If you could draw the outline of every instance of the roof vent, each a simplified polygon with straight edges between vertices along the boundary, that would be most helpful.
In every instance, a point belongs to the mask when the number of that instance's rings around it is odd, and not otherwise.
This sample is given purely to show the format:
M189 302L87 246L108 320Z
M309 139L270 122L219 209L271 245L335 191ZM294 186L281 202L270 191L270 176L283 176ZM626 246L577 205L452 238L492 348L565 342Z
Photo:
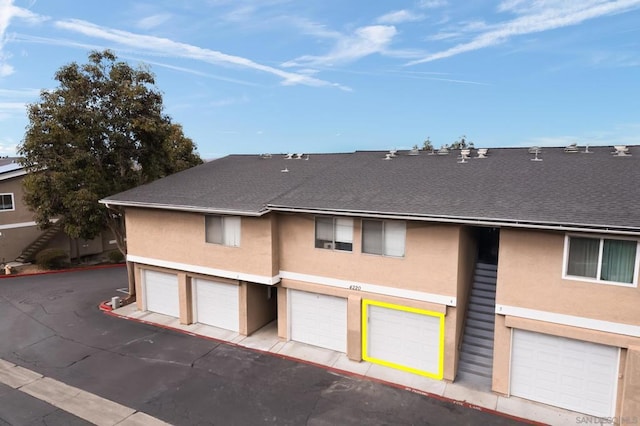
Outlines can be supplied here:
M290 153L289 153L285 155L284 159L292 159L294 155L295 154Z
M460 161L457 162L459 163L467 163L470 156L470 149L462 149L461 152L460 157Z
M415 156L419 155L419 149L416 147L415 147L410 150L408 155L411 156Z
M579 152L578 148L577 143L572 143L564 148L564 152L569 153L575 153Z
M389 151L389 156L390 154L391 158L395 158L397 156L396 153L397 155L397 150L395 149L393 149Z
M589 150L589 145L586 145L585 147L585 151L584 149L583 153L587 154L591 154L594 152L590 151Z
M390 160L395 156L391 153L387 153L383 159L384 160Z
M272 158L272 154L268 153L262 153L264 154L260 154L260 158L263 159L268 159Z
M628 153L629 149L626 145L615 145L614 147L615 151L611 154L613 154L616 156L628 156L632 155Z
M283 173L287 173L289 172L288 168L285 167L285 169L282 169L281 172Z
M447 147L446 146L442 146L437 152L438 155L448 155L449 153L449 151Z
M477 157L475 158L486 158L488 151L488 149L478 149L477 152Z
M304 154L300 153L296 154L295 153L295 158L298 159L302 159L304 156Z
M543 161L542 159L538 158L538 156L541 152L541 148L537 146L536 146L529 148L529 153L535 154L534 158L531 159L531 161Z

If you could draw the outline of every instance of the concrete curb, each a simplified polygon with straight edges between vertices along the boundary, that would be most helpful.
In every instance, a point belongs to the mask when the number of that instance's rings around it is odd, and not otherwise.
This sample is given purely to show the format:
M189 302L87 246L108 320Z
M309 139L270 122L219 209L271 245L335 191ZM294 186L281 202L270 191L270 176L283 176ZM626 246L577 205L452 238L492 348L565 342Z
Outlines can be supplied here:
M0 279L18 278L25 277L54 274L73 272L77 272L89 270L102 269L112 268L119 267L124 267L127 265L124 263L114 264L98 265L83 267L66 269L45 271L39 272L20 274L4 275L0 275Z
M483 407L463 401L453 399L414 388L376 378L366 376L349 371L343 370L325 365L290 356L245 346L232 342L198 334L177 328L119 314L113 311L109 305L105 307L109 309L102 309L102 305L107 302L102 302L99 306L104 313L111 316L157 327L192 336L249 350L258 353L276 357L321 368L325 370L347 376L379 383L392 387L413 392L424 396L464 407L514 420L535 426L545 426L546 424Z

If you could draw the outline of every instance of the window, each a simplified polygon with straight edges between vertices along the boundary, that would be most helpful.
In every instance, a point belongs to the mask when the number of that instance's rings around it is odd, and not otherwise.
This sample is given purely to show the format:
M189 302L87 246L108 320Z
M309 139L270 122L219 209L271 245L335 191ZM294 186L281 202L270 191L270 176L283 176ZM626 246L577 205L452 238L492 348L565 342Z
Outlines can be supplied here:
M240 245L240 235L241 221L240 217L222 216L212 216L209 215L205 216L206 238L207 243L221 244L226 246L239 247Z
M362 220L362 249L363 253L400 257L405 256L405 245L406 223L399 221L390 221Z
M634 240L626 240L568 236L565 242L567 249L566 276L587 278L592 280L616 283L635 284L637 276L637 264L638 242Z
M344 251L352 251L353 243L353 219L349 218L316 217L315 228L315 248L334 249Z
M11 193L6 193L4 194L0 194L0 211L6 211L13 210L15 209L14 205L13 194Z

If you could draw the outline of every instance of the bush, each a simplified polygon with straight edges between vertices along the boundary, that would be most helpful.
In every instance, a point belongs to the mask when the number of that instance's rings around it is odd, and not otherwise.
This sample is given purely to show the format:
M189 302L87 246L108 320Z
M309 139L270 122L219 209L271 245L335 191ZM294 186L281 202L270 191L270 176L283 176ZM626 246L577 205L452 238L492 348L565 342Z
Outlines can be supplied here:
M55 248L51 248L40 251L36 256L36 264L46 269L60 269L65 267L69 265L68 258L68 254L63 250Z
M124 260L124 255L118 250L113 250L109 252L108 251L107 255L110 262L115 263L122 263Z

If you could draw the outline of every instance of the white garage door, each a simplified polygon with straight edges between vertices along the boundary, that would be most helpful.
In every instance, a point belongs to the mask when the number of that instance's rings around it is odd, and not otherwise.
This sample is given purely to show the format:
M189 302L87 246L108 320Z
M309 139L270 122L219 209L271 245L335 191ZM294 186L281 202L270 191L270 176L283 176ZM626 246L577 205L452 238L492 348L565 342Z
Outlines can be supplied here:
M442 346L443 342L441 326L442 316L437 314L433 315L419 310L409 310L400 306L390 305L381 306L371 301L364 301L363 307L366 317L365 332L363 336L366 340L364 345L365 351L363 358L370 361L435 378L442 379Z
M144 286L146 306L146 310L163 314L175 317L179 317L179 304L178 281L177 275L173 274L148 270L143 271L144 279Z
M511 394L517 396L582 413L605 417L613 416L616 398L619 348L521 330L513 330L511 382Z
M238 332L239 330L239 287L235 285L200 279L193 279L194 317L194 321L205 324Z
M290 290L289 295L290 319L291 340L297 341L341 352L346 352L347 332L347 300L342 298L294 290Z

